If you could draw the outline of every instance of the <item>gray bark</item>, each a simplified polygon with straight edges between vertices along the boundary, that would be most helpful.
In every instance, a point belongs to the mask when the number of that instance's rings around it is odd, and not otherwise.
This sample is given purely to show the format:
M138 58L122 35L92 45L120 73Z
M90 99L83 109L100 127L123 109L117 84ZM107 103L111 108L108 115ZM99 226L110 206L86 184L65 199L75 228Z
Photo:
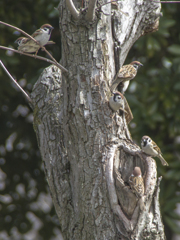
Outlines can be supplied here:
M126 0L118 3L118 9L112 9L110 4L105 5L101 8L95 10L92 2L91 6L92 14L87 8L83 11L79 11L81 1L66 1L62 0L59 5L60 21L60 28L62 40L62 55L61 64L70 72L64 73L54 65L46 68L33 88L31 96L34 106L34 128L36 132L47 179L49 187L59 220L64 240L77 240L86 239L90 240L111 239L165 239L158 202L159 186L160 179L157 180L156 164L154 160L144 155L136 144L132 142L124 114L119 115L109 108L108 101L111 94L109 87L117 70L124 62L129 50L137 39L144 34L157 30L160 13L160 4L142 0ZM139 201L129 187L128 180L135 166L140 166L144 177L145 185L145 193L144 197L145 211L140 211ZM92 1L98 6L104 1ZM92 19L91 23L86 19ZM114 54L115 49L119 51ZM89 4L85 2L85 6Z

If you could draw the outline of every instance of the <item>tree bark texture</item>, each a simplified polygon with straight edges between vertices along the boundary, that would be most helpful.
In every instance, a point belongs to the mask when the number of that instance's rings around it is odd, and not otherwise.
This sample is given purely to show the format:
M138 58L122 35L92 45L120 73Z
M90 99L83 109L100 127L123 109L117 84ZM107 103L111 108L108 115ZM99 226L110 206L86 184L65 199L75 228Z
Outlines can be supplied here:
M157 179L156 164L154 160L142 153L139 147L132 141L125 118L124 113L120 114L114 112L109 108L108 100L111 95L109 88L118 69L124 62L129 50L137 39L144 34L157 30L160 13L160 4L144 0L130 0L118 2L114 9L113 3L99 7L104 1L92 1L89 12L88 11L88 2L84 1L84 8L80 10L82 1L61 0L58 8L60 16L59 20L62 42L62 55L61 64L70 72L64 73L55 66L51 66L44 70L34 87L31 96L34 106L34 128L36 132L47 179L49 187L59 220L62 233L64 240L125 239L165 239L163 226L160 213L158 200L160 179ZM145 185L145 195L143 196L144 210L140 210L140 202L130 188L128 180L135 166L141 167Z

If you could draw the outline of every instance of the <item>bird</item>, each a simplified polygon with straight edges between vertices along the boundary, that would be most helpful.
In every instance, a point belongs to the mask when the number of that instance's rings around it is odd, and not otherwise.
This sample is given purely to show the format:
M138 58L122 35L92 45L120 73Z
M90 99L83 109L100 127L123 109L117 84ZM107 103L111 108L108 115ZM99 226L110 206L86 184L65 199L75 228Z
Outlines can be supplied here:
M124 108L124 98L123 94L122 94L119 92L113 92L113 97L112 95L109 99L109 104L111 108L113 111L117 111L120 110L125 111Z
M143 64L138 61L134 61L127 65L123 65L120 69L116 75L114 80L110 88L110 89L112 92L116 89L119 84L121 84L121 92L124 94L127 89L129 85L129 81L133 79L136 75L138 70Z
M54 42L50 41L49 41L51 33L53 28L52 26L48 24L43 24L40 29L37 30L31 35L38 43L29 38L23 37L18 38L15 42L16 43L19 45L18 48L19 51L24 52L31 53L36 52L36 55L41 46L43 46L47 44L54 44Z
M131 188L135 194L137 198L141 198L144 194L144 182L141 171L140 167L138 167L136 166L133 171L130 177L129 176L129 181Z
M17 45L18 43L18 50L22 52L31 53L36 52L36 55L39 49L40 49L40 45L34 41L29 38L23 37L19 37L15 42ZM45 45L55 44L56 43L52 41L48 41Z
M141 140L141 145L143 153L144 152L148 155L149 155L153 157L158 157L160 160L163 166L168 166L168 164L162 156L161 150L160 149L154 141L148 136L143 136Z
M22 52L31 53L36 52L36 55L39 49L40 49L40 45L31 39L29 38L23 37L18 38L15 42L16 43L19 45L18 48L18 50Z
M31 36L42 46L46 45L50 38L52 30L55 29L49 24L45 24L41 26L39 30L38 28Z

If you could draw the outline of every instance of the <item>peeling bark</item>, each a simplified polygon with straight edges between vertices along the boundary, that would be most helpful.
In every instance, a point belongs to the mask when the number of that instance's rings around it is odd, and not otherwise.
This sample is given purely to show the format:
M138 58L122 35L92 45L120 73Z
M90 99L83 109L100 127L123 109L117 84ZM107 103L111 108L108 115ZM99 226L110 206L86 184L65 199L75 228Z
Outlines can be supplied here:
M132 141L124 114L115 113L109 108L108 101L111 94L109 88L117 70L123 63L134 42L140 37L156 26L160 15L160 5L149 1L133 0L118 2L118 9L111 9L111 4L104 5L89 15L93 21L87 21L86 16L88 9L80 10L81 1L74 1L73 10L76 16L72 14L72 2L68 1L71 5L69 10L64 0L59 3L60 23L60 28L62 39L62 64L68 69L69 73L63 73L55 66L51 66L44 71L35 85L31 96L34 106L34 128L36 132L47 179L49 187L59 220L64 240L99 239L134 239L165 239L158 202L159 186L157 182L157 174L155 161L141 152L140 148ZM130 174L135 166L141 167L145 183L145 194L143 198L146 210L140 211L139 201L131 190L128 181ZM97 6L101 5L103 1L97 1ZM88 6L85 0L83 5Z

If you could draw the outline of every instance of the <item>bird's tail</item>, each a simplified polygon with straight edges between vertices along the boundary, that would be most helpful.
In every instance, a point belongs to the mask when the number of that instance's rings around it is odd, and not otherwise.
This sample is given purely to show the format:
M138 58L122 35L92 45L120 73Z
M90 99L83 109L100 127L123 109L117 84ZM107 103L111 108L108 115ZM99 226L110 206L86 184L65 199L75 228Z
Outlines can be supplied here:
M114 92L118 85L119 84L115 81L117 80L115 80L110 87L111 92Z
M139 200L139 206L141 211L144 211L145 209L145 203L144 205L145 197L143 195Z
M165 166L169 166L169 165L162 156L163 155L159 155L159 158L163 166L164 165Z

